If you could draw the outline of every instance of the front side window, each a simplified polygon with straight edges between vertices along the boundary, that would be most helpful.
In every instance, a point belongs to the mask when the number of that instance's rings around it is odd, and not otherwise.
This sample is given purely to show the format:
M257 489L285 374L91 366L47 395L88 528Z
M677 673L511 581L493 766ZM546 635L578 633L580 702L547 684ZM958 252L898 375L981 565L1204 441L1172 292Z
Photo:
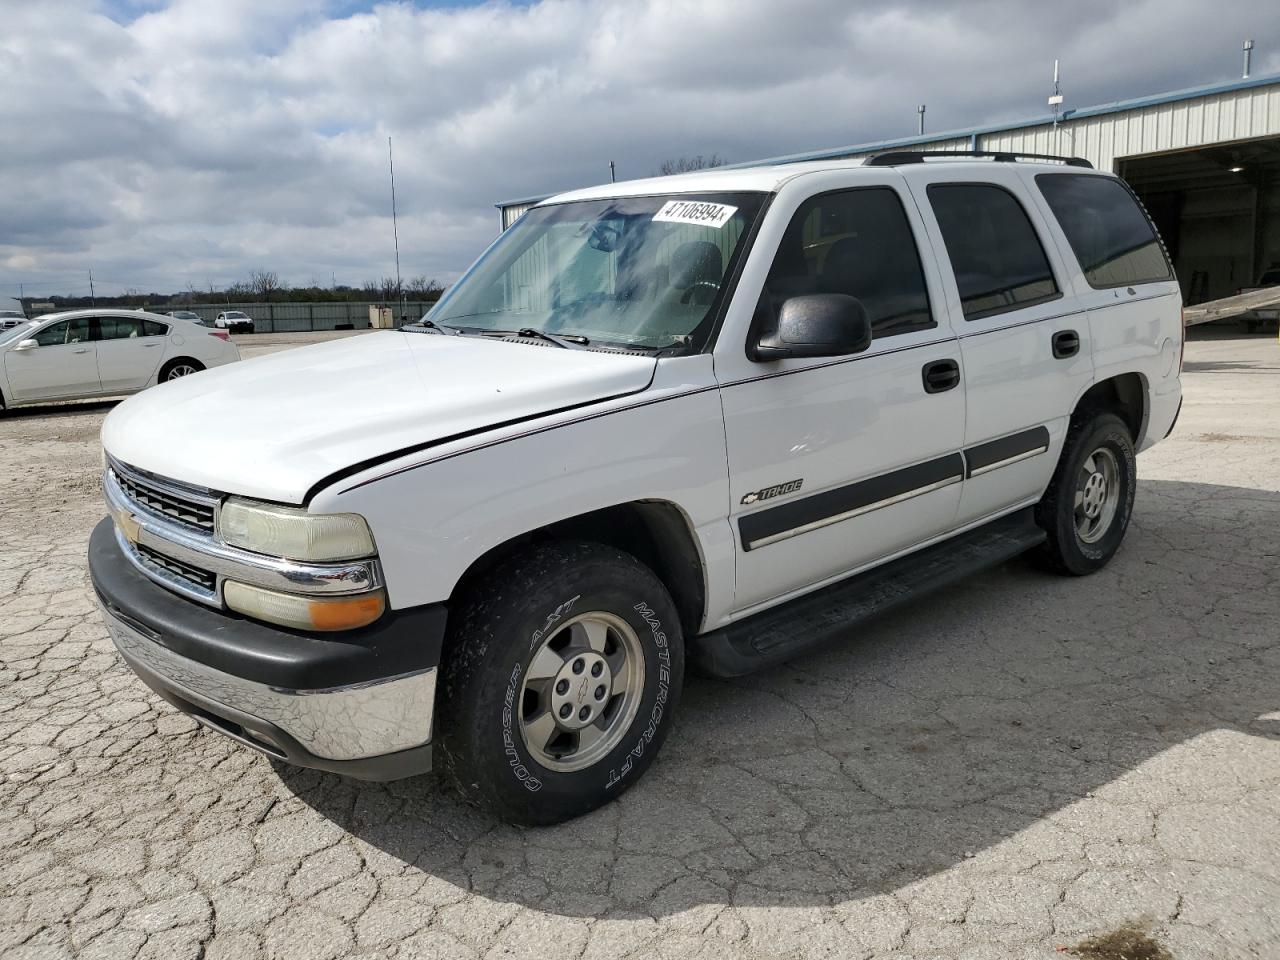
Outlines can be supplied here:
M1096 289L1172 279L1172 271L1153 226L1133 196L1123 184L1110 177L1074 174L1044 174L1036 176L1036 182L1054 214L1079 262L1088 283Z
M892 188L877 187L822 194L804 201L793 217L780 244L765 284L764 294L770 308L776 312L786 298L805 294L840 293L859 299L868 313L875 339L935 327L917 246L900 198Z
M930 184L927 193L951 262L965 318L968 322L1049 301L1061 296L1042 245L1021 203L1002 187L986 184Z
M534 208L521 217L427 315L429 320L473 333L512 333L527 327L566 337L651 349L678 346L700 350L710 336L715 309L766 195L758 193L707 193L579 201Z
M66 320L55 323L45 328L33 337L41 347L87 342L90 338L90 325L89 318L80 317Z

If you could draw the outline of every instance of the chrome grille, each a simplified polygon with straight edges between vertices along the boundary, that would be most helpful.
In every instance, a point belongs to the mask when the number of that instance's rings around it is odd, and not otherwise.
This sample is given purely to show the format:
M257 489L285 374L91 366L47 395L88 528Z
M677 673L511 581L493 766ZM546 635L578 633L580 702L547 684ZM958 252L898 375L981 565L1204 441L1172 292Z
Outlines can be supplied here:
M187 581L205 591L212 593L216 586L216 578L214 574L164 555L139 544L133 546L140 558L147 564L157 567L171 575Z
M128 498L153 513L173 520L188 527L209 533L213 532L215 523L214 508L212 504L184 498L176 494L144 482L134 476L118 471L114 471L118 483Z

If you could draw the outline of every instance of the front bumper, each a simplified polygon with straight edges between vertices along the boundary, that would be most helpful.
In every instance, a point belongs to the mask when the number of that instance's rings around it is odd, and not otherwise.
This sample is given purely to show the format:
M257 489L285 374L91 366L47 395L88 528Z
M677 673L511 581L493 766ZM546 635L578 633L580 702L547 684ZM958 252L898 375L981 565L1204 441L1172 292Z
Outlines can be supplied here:
M89 552L90 572L108 630L123 658L145 683L175 707L205 725L280 760L364 779L390 780L425 772L431 768L431 741L437 671L446 620L442 604L391 613L370 627L344 635L311 635L259 623L180 598L143 575L124 556L109 518L93 531Z

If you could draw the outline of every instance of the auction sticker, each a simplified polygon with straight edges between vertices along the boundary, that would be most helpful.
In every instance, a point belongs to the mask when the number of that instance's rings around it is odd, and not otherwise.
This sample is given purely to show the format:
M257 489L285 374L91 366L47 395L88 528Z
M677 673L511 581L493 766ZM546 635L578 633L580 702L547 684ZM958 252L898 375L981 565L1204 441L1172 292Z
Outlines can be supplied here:
M718 229L723 227L739 208L714 202L673 200L666 203L653 217L653 222L668 222L710 226Z

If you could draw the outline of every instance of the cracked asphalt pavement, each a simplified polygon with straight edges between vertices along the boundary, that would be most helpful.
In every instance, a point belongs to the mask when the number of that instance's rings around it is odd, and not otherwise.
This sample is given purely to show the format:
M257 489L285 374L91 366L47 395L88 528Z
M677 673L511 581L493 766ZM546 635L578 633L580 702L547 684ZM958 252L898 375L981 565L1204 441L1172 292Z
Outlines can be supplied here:
M846 642L766 674L728 683L691 678L674 732L647 778L615 804L556 829L511 829L459 803L431 776L378 786L278 765L180 716L134 678L117 657L94 608L84 560L88 532L101 515L97 432L110 404L49 407L0 415L0 957L17 958L595 958L1050 958L1094 935L1135 923L1177 960L1280 958L1280 349L1272 337L1218 337L1187 345L1184 412L1172 438L1139 458L1140 487L1128 540L1110 567L1089 579L1052 578L1016 561L857 630Z

